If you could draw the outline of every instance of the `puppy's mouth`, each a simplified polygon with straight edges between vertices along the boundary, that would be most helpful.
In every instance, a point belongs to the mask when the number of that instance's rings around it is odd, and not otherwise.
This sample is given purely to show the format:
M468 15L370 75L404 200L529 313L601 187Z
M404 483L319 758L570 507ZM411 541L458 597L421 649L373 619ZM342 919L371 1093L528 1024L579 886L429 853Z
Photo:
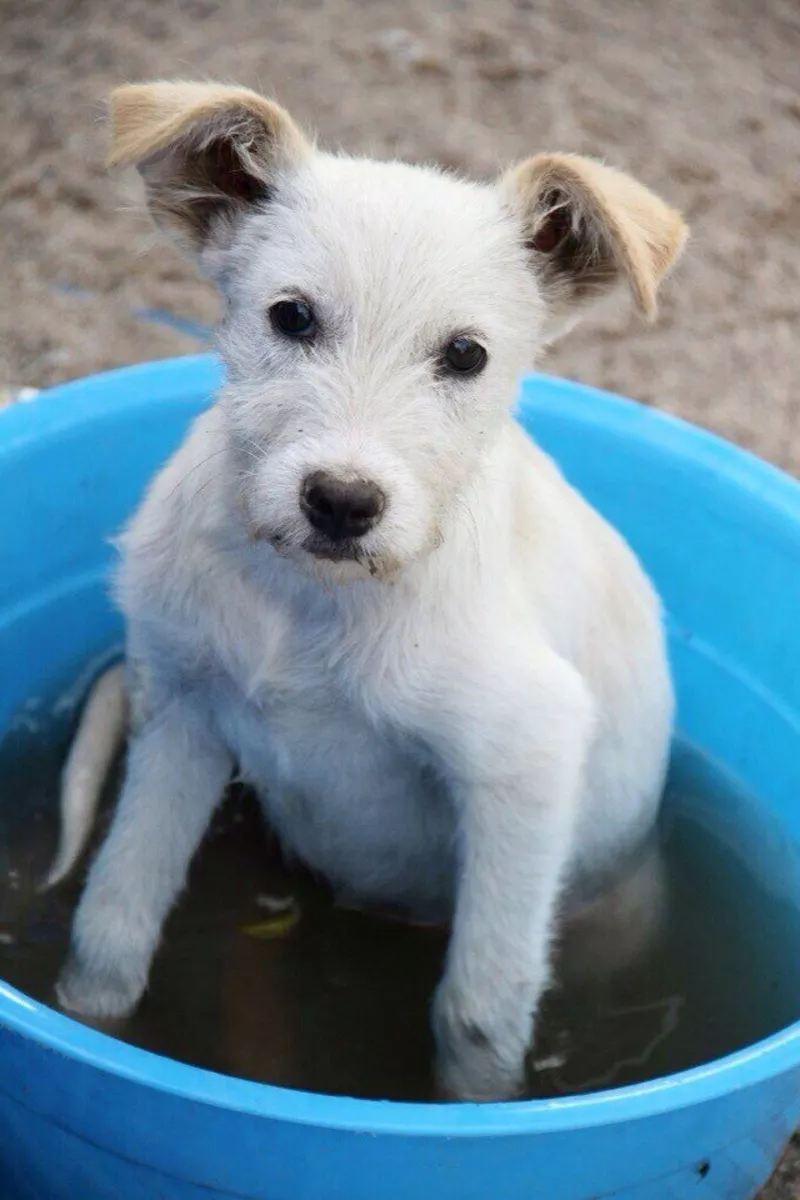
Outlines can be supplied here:
M294 562L298 566L310 570L317 576L320 572L333 580L370 577L377 580L391 580L402 567L401 560L390 554L376 554L367 550L362 539L344 539L335 541L313 531L300 541L251 524L250 537L253 542L267 542L281 557ZM333 574L329 577L325 569L329 565ZM317 564L316 569L312 568L312 563Z
M367 553L359 539L346 539L334 542L323 535L312 533L298 543L287 538L282 534L267 531L257 527L251 527L250 536L255 541L266 541L281 555L287 557L295 557L298 552L322 562L339 563L356 563L370 570L371 556Z
M302 544L303 551L318 559L335 563L348 562L357 562L367 566L369 558L358 539L346 539L334 542L319 534L312 534L306 538Z
M325 577L340 581L369 578L380 581L388 581L394 578L402 566L400 561L390 555L373 553L366 549L362 540L354 539L331 540L314 532L303 541L301 548L307 558L319 564L317 570L322 572ZM326 569L328 565L333 574L328 576Z
M303 551L310 557L321 563L337 564L343 566L350 564L375 579L389 577L395 573L399 564L393 561L387 561L365 551L363 544L356 539L349 539L333 542L316 534L306 539L302 546Z

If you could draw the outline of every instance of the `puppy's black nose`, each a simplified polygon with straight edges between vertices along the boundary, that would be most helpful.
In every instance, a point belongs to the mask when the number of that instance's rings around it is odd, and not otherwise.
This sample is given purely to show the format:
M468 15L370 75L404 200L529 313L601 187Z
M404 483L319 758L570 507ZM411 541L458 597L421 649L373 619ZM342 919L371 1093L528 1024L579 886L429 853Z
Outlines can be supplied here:
M306 517L313 527L332 541L338 541L362 537L379 522L385 506L385 495L375 483L367 480L342 480L324 471L318 471L308 476L304 482L301 493L301 506Z

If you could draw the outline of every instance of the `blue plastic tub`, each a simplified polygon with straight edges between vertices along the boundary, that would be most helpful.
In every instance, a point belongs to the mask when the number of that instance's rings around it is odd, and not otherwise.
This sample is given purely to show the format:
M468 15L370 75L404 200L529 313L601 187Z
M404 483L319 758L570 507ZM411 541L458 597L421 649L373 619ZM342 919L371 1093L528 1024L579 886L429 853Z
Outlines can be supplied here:
M800 1117L800 1025L711 1065L636 1087L554 1102L436 1106L353 1100L298 1093L216 1075L144 1052L92 1031L0 984L0 1197L4 1200L198 1200L219 1197L283 1200L677 1200L706 1195L717 1200L744 1200L755 1193ZM771 806L791 840L800 843L800 486L729 445L676 421L601 392L536 376L525 382L520 417L583 491L627 536L654 577L669 609L682 730ZM133 508L146 483L219 383L219 367L211 356L147 365L72 383L0 413L0 726L5 730L28 696L55 697L121 637L120 623L105 600L104 581L111 553L106 540Z

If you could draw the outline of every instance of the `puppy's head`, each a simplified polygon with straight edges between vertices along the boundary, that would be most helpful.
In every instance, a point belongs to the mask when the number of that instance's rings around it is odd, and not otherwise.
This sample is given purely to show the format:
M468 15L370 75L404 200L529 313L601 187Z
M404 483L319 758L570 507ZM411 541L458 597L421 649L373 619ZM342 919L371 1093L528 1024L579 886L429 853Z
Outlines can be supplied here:
M160 83L120 88L114 95L112 163L138 166L154 218L186 247L223 292L226 309L219 344L229 380L222 400L244 509L253 535L268 540L282 553L335 578L390 574L436 545L463 504L464 492L486 461L513 399L519 375L534 363L538 348L571 325L590 300L626 283L641 313L652 317L658 284L681 250L686 232L681 217L635 180L593 161L569 155L539 155L510 170L496 185L471 185L433 169L322 154L311 144L281 107L245 89L201 84Z

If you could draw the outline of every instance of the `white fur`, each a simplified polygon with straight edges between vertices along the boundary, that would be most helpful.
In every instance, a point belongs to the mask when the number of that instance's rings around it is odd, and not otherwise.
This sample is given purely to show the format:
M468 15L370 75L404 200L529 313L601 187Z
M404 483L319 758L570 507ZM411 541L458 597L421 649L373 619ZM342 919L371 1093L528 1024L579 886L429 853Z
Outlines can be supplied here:
M518 1092L539 998L547 984L550 944L560 902L591 887L644 839L655 820L669 747L672 701L657 598L630 551L518 428L510 415L518 378L540 346L547 302L500 189L461 182L433 170L312 153L283 176L273 199L203 250L204 267L220 281L228 305L219 343L229 376L224 390L156 479L123 538L117 595L128 624L128 660L135 717L127 779L111 832L92 869L76 919L72 957L59 986L64 1006L112 1017L130 1011L141 995L163 922L226 781L235 770L254 785L283 843L349 895L453 919L450 952L434 1008L440 1086L447 1095L493 1099ZM389 498L385 518L366 537L357 561L334 563L312 556L297 495L306 473L319 469L376 480ZM313 350L279 338L264 316L276 299L301 294L311 299L326 335ZM474 334L490 352L486 371L474 378L441 380L430 364L440 344L464 330Z

